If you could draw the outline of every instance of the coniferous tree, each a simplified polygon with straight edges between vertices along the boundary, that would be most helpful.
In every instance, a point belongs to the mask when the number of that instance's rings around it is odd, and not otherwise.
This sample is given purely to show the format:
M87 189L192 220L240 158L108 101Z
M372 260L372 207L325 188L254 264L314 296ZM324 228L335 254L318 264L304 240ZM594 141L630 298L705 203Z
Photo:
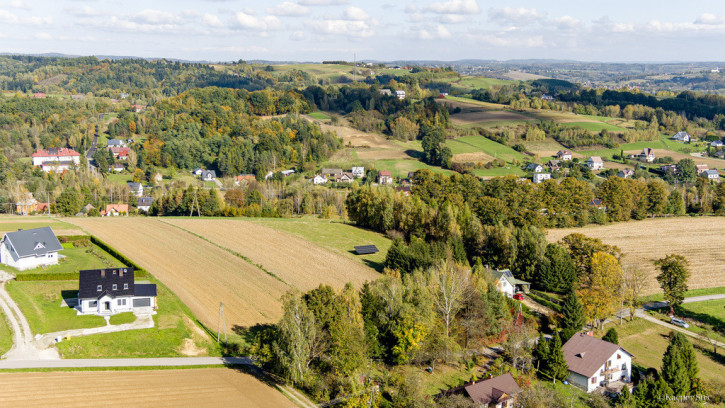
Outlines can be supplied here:
M669 406L669 402L665 396L672 396L673 392L661 375L657 380L650 379L650 383L647 390L647 394L645 398L645 407L658 408L665 408Z
M615 344L618 344L618 334L615 328L613 327L606 332L607 333L603 336L602 340Z
M544 259L541 263L538 274L537 284L545 290L558 293L564 293L572 289L572 287L576 280L576 271L574 263L568 252L561 246L557 244L548 244L545 251Z
M626 386L622 388L621 393L617 396L616 401L615 407L620 408L636 408L636 400L632 393L630 393L629 388Z
M572 290L565 299L562 305L561 312L562 310L562 333L563 341L567 341L584 326L585 322L586 322L583 307L577 296L576 291Z
M551 377L562 381L566 379L568 375L568 366L565 359L562 348L562 342L558 332L554 332L552 343L549 348L548 371Z
M549 352L549 348L548 341L544 338L543 333L540 332L539 338L536 346L533 351L533 357L535 358L537 366L537 370L540 372L547 372L548 366Z
M650 383L650 379L648 378L646 379L642 379L634 390L632 394L634 398L637 407L639 408L646 407L647 401L646 399L649 392Z
M690 393L693 393L693 388L696 388L701 385L698 378L699 370L693 346L682 333L676 332L672 336L667 350L663 359L663 367L665 362L665 358L670 350L670 348L676 348L682 360L683 365L686 370L686 375L690 382Z
M671 388L676 395L684 395L690 390L690 381L688 375L687 370L680 348L672 343L671 341L663 357L661 375Z

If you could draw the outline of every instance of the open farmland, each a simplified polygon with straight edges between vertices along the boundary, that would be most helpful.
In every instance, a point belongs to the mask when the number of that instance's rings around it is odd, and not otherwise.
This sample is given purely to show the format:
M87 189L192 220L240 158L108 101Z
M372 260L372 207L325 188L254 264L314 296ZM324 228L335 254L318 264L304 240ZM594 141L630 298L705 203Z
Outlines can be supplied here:
M227 326L250 326L255 324L276 322L282 315L280 298L288 289L295 288L305 291L325 283L340 288L347 282L360 283L378 277L373 269L341 255L331 252L299 238L248 221L220 219L164 219L119 217L110 219L92 218L73 220L77 224L117 249L154 275L173 291L207 327L217 327L219 301L224 303Z
M227 407L235 406L253 408L296 407L284 395L250 375L232 369L223 368L179 370L60 372L0 373L0 381L3 385L3 392L0 396L0 406L9 407L69 406L78 407L120 407L137 406L160 407L210 407L214 406ZM112 384L111 388L99 384Z
M51 227L56 234L57 235L86 235L83 231L73 225L61 221L57 219L44 216L10 216L4 215L0 217L0 237L7 232L17 231L19 229L26 229L39 228L47 226Z
M177 218L166 221L249 258L252 262L259 264L286 283L302 291L308 291L324 283L340 289L349 281L359 287L365 282L376 279L379 275L372 269L349 258L335 254L312 243L286 233L259 224L241 220L215 219L183 219ZM354 249L350 245L349 250Z
M554 229L548 231L547 237L550 242L554 242L571 233L581 233L589 237L601 239L604 243L619 246L624 256L622 261L625 266L639 268L649 272L644 291L645 295L661 291L655 277L658 273L652 261L673 253L680 254L686 257L690 263L691 277L687 285L692 289L725 286L725 245L703 245L709 242L721 242L725 236L725 217L679 217L677 218L661 218L626 222L603 226L590 226L582 228Z
M280 299L290 286L237 256L178 228L150 218L115 217L111 218L88 218L71 220L77 225L111 245L151 273L173 291L207 327L217 327L219 302L224 302L227 326L231 328L236 325L249 326L259 323L276 322L282 315Z

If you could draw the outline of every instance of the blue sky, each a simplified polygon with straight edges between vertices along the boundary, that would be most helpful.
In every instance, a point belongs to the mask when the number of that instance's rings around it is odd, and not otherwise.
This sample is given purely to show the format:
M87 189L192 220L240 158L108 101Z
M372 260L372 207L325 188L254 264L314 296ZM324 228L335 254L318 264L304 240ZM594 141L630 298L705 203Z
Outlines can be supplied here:
M354 51L360 60L429 59L435 60L548 58L594 61L725 61L725 2L712 0L678 1L669 0L549 1L425 0L421 1L285 0L262 2L221 0L177 1L106 0L100 1L0 0L0 52L27 53L55 52L85 55L123 55L228 61L242 59L317 61L333 59L352 60Z

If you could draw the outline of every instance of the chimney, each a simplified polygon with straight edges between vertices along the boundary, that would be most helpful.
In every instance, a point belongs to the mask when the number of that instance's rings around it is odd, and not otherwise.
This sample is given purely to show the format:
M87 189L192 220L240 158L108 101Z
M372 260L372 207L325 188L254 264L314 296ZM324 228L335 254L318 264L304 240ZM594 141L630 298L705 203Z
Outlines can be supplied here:
M105 269L102 269L101 272L101 277L104 278L105 276Z

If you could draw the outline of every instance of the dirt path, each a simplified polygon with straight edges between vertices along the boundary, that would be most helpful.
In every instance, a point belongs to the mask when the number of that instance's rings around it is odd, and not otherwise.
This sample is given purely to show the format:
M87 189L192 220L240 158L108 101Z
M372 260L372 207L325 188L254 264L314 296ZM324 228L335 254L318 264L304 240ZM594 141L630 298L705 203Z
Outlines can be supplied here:
M57 359L61 358L55 348L43 349L39 348L34 341L30 325L22 312L14 301L9 295L5 289L5 283L14 277L4 271L0 271L0 278L2 281L0 284L0 306L7 317L13 331L14 340L13 347L2 358L9 360L34 360Z

